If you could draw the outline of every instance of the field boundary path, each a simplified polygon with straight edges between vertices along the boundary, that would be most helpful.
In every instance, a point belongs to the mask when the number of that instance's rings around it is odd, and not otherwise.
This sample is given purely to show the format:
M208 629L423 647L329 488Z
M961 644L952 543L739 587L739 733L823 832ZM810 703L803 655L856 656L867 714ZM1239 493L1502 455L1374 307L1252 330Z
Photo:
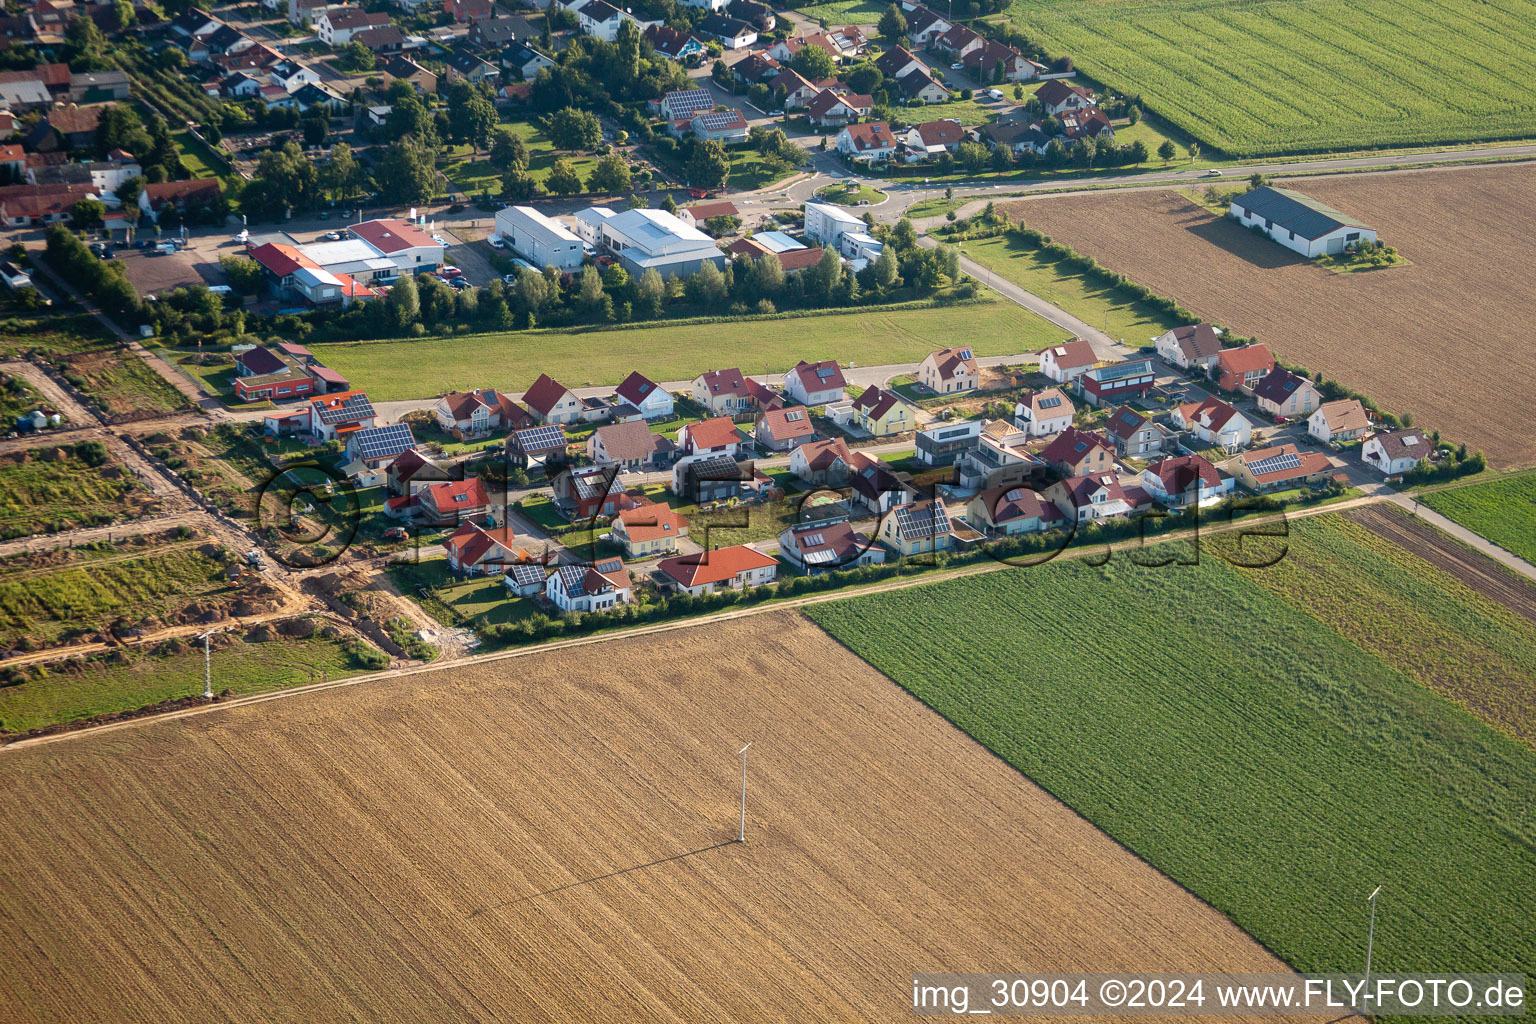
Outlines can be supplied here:
M1529 579L1536 583L1536 566L1502 547L1497 545L1430 508L1413 495L1394 491L1386 496L1388 500L1482 554Z
M979 574L1019 568L1012 564L992 561L892 580L840 591L825 592L705 615L476 655L453 660L455 666L505 661L540 653L686 629L734 619L941 582ZM158 715L151 715L11 742L0 748L0 753L50 743L58 743L113 730L136 727L308 694L432 671L442 665L430 662L228 700L217 700ZM1374 495L1268 515L1254 515L1236 522L1202 528L1202 538L1302 518L1370 506L1388 499ZM1138 549L1144 542L1135 538L1101 545L1097 544L1061 553L1060 558L1076 559ZM1188 531L1176 531L1157 538L1159 544L1189 539Z

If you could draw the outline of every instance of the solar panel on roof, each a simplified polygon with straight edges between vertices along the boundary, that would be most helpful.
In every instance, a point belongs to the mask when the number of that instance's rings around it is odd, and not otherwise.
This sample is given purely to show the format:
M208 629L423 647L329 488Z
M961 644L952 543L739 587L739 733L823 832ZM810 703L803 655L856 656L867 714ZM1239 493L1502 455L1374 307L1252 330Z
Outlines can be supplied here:
M358 449L360 457L366 460L387 457L398 454L415 447L415 442L409 426L405 424L394 424L388 426L361 431L354 436L353 440Z
M1061 398L1053 396L1042 400L1040 404L1041 408L1045 409L1054 408L1061 404Z
M714 106L714 99L708 90L699 89L681 91L669 94L666 99L669 108L674 116L689 115L702 110L712 110Z
M939 535L951 532L947 515L942 506L935 504L921 509L914 506L901 506L896 509L897 527L905 539L912 539Z
M518 564L507 567L506 571L508 576L516 586L525 586L544 583L545 573L542 567L534 565Z
M537 427L527 428L515 432L518 448L525 452L546 450L565 447L566 439L563 428L557 425L545 425Z
M1300 454L1296 453L1283 453L1279 455L1267 457L1251 464L1250 469L1255 475L1263 475L1268 473L1299 468L1301 464Z
M699 115L698 121L707 131L731 126L736 123L739 115L734 111L727 111L723 112L712 112Z
M830 378L837 372L835 368L820 367L816 370L818 377L824 379Z

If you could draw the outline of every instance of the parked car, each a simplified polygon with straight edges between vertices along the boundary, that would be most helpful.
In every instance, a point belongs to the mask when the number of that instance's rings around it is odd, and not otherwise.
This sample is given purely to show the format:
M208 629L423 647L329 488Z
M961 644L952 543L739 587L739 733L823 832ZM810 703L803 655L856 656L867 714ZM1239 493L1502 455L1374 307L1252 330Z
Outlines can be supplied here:
M442 235L434 234L431 237L434 242L442 246L446 247L448 244Z
M963 69L964 66L962 62L953 62L950 66L951 70L959 71Z
M1213 168L1206 171L1202 176L1205 177L1218 177L1222 176L1222 171L1218 169Z
M471 287L470 282L462 276L454 276L448 280L449 285L457 290L462 290Z
M501 279L505 284L514 285L518 283L518 275L511 273L503 274Z
M442 278L456 278L463 275L463 271L455 265L443 264L437 272Z
M786 112L782 109L775 109L777 110L770 111L768 115L771 118L783 118Z
M343 235L337 231L331 231L326 233L323 237L325 241L332 242L343 240Z
M494 249L504 249L507 247L505 242L499 235L490 235L487 240L490 247Z
M318 215L319 219L323 220L327 220L330 216L330 212L326 210L321 210Z

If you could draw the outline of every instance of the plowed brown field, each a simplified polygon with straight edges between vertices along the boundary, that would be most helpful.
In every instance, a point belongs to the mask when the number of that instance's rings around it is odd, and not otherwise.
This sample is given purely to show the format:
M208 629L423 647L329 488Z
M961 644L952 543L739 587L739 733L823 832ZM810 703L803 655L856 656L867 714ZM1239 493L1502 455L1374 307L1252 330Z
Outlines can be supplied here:
M1260 338L1282 360L1324 373L1376 398L1387 411L1414 413L1418 425L1483 450L1497 466L1536 464L1536 421L1531 398L1536 385L1536 233L1536 167L1511 165L1382 175L1338 176L1282 183L1364 220L1413 264L1380 271L1335 274L1200 208L1172 190L1021 201L1008 207L1014 216L1204 316Z
M908 1020L912 970L1283 970L1235 926L1081 820L796 614L784 613L303 695L0 753L0 813L8 824L0 885L0 1021L737 1021ZM736 845L739 746L753 739L748 843Z

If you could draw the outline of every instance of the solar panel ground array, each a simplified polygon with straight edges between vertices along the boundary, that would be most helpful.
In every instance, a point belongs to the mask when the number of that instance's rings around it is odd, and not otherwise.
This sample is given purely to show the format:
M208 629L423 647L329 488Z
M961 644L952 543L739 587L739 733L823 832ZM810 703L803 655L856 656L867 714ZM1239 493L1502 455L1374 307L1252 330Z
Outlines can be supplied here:
M1009 11L1017 25L1052 52L1070 55L1084 71L1115 89L1142 95L1149 107L1206 144L1242 156L1536 137L1536 106L1530 99L1530 54L1536 50L1536 0L1493 0L1477 3L1431 0L1094 0L1017 0Z

